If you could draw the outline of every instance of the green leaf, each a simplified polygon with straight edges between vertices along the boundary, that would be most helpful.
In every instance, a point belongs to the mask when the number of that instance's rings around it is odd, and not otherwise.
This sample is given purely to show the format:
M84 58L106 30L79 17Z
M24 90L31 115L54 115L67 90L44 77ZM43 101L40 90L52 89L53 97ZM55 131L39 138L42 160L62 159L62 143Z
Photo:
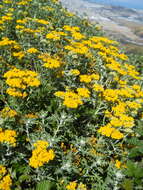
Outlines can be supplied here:
M132 161L128 161L127 164L127 170L125 172L126 175L130 177L133 177L134 175L134 171L135 167L134 169L134 163Z
M41 182L37 185L36 190L56 190L57 188L56 189L56 184L52 182L45 180Z
M133 181L129 179L125 179L123 183L122 184L123 189L124 187L124 190L133 190Z
M143 176L143 168L139 167L141 166L136 166L136 169L134 171L135 177L138 178L142 178Z
M19 177L19 181L22 182L31 178L29 175L22 175Z
M140 145L140 140L138 138L134 137L132 137L132 138L128 140L128 143L132 145L136 146Z
M143 149L140 147L136 148L133 148L130 152L129 157L131 158L139 156L142 156L143 152Z

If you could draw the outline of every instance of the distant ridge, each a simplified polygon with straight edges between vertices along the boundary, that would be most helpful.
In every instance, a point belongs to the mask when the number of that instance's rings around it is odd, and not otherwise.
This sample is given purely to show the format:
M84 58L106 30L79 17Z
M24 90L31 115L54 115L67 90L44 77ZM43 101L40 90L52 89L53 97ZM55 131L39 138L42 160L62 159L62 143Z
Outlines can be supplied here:
M98 22L103 28L107 33L108 35L115 36L117 40L121 41L123 43L131 43L139 46L143 46L143 37L142 33L143 29L143 10L140 10L128 8L120 6L111 5L107 5L99 3L92 2L88 0L61 0L61 1L65 7L67 7L70 11L77 12L80 16L87 15L88 18L93 22Z

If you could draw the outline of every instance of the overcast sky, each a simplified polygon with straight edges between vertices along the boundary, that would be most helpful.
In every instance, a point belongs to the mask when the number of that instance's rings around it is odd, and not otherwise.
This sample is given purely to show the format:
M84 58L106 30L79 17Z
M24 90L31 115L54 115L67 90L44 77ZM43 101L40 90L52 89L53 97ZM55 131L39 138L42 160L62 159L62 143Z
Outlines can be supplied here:
M131 8L138 8L143 9L143 0L88 0L94 2L98 2L110 4L117 5L125 6Z

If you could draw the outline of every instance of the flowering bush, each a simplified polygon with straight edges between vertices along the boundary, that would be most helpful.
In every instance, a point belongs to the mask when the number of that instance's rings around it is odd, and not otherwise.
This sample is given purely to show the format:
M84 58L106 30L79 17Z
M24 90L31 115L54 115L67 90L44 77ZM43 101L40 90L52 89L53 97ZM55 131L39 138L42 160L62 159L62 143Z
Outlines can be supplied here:
M105 190L120 189L122 183L128 169L128 165L127 161L130 154L130 149L127 141L131 138L138 136L134 129L143 123L142 116L143 95L142 84L143 74L136 70L135 66L130 63L130 59L118 49L118 43L103 36L103 34L96 25L92 25L86 20L80 18L64 9L57 0L1 0L0 5L0 64L1 68L0 73L0 83L1 87L0 96L1 109L0 112L0 122L1 126L0 131L0 190L7 190L11 189L18 190L26 189L61 190ZM140 183L133 188L135 189L140 188Z

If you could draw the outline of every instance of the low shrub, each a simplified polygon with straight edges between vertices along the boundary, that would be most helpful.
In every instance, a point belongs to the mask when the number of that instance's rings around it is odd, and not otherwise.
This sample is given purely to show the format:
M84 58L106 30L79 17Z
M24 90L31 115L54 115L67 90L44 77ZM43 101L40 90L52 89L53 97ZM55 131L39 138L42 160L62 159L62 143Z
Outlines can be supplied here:
M135 168L137 164L127 161L132 153L139 150L130 149L128 143L132 138L136 138L137 134L134 130L138 125L142 117L143 92L142 87L142 74L131 64L127 56L118 49L118 43L105 37L102 32L96 26L91 24L86 20L80 18L64 9L57 0L1 0L0 5L0 64L1 68L0 73L0 103L1 107L0 114L0 189L5 190L13 189L18 190L26 189L61 190L105 190L120 189L122 182L125 177L136 177L136 173L130 174L130 167ZM140 173L135 183L141 184L141 177Z

